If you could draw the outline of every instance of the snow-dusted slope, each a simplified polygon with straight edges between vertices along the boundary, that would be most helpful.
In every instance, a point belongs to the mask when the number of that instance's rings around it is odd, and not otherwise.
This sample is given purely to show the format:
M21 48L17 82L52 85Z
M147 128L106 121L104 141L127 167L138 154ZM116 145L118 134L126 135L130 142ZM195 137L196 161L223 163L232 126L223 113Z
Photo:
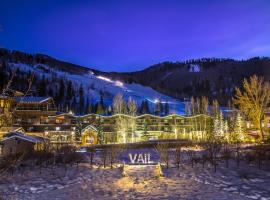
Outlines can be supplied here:
M61 71L43 64L39 64L31 65L19 63L10 63L9 66L13 69L19 68L20 70L25 72L34 71L36 76L40 77L44 76L53 82L53 75L59 77L63 78L67 80L71 80L76 88L77 88L82 84L84 88L85 94L94 101L98 101L100 98L100 92L102 92L104 97L104 102L109 105L111 104L114 96L118 93L122 93L126 98L131 97L133 98L140 104L142 100L148 99L150 105L153 109L159 98L162 103L168 102L170 109L170 113L184 114L184 103L171 97L167 96L156 91L149 87L146 87L139 84L127 84L117 80L112 80L106 77L102 76L96 75L90 69L89 72L82 75L80 74L73 74L66 72Z

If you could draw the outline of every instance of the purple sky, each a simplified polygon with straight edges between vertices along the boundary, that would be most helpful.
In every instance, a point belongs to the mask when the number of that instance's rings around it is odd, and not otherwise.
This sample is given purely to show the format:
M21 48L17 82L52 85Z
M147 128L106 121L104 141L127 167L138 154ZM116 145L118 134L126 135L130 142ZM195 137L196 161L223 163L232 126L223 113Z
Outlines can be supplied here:
M94 1L72 0L0 0L0 47L19 50L32 53L44 53L60 59L78 64L95 68L106 71L128 71L139 70L159 62L168 61L179 61L192 58L209 57L227 57L239 59L257 56L270 56L270 0L163 0L146 0L104 1L100 0Z

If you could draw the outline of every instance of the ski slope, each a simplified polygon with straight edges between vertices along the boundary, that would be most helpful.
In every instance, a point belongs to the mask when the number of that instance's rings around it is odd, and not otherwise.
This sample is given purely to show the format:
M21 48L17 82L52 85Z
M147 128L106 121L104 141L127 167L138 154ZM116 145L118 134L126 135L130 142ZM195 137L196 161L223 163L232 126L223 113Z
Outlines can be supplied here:
M114 96L119 93L122 93L127 100L130 96L131 97L136 100L139 106L143 100L148 100L150 109L154 108L156 103L160 100L164 104L168 102L171 114L175 113L184 115L185 111L185 107L184 103L176 99L160 93L149 87L143 86L142 85L133 83L131 84L124 83L118 80L112 80L106 77L97 75L89 69L89 73L83 74L73 74L59 70L43 64L30 65L22 63L9 63L9 66L13 69L19 68L21 71L30 72L28 71L35 72L35 75L41 78L44 76L53 82L52 75L55 75L59 78L63 78L67 80L71 80L75 88L79 88L82 83L84 89L85 95L89 98L94 102L99 101L100 97L100 92L104 93L103 94L105 104L110 105L112 102Z

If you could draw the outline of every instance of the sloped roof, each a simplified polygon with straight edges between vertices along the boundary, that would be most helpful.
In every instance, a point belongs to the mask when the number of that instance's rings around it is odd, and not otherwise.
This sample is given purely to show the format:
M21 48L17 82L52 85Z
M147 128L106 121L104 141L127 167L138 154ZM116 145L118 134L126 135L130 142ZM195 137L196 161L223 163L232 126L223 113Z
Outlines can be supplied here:
M15 98L18 103L42 103L48 101L52 99L51 97L42 97L38 96L32 97L26 96L28 97L17 97Z
M2 139L1 142L1 143L7 140L14 139L12 138L17 138L23 140L28 141L32 143L40 143L45 141L46 139L44 138L33 136L24 135L24 134L17 132L11 132L9 136Z
M0 132L24 132L24 129L22 127L18 126L8 126L10 127L6 126L4 126L0 128Z

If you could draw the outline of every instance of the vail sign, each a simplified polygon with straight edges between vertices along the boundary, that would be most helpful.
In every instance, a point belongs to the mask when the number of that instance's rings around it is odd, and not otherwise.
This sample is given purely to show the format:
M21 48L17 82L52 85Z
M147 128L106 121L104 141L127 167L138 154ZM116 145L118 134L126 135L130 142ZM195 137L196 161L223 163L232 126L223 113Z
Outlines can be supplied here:
M140 154L134 153L136 154L129 153L129 158L131 163L134 164L151 164L154 162L152 161L151 160L151 154L149 153L138 153Z

